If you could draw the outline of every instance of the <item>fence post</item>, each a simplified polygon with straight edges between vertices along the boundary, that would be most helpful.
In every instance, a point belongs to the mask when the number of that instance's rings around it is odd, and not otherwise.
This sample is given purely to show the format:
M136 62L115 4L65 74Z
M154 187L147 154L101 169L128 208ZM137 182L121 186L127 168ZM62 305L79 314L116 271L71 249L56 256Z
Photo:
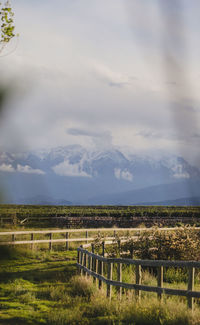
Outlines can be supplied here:
M163 288L163 266L159 266L161 267L158 267L157 282L157 286L161 288ZM158 293L158 295L157 293L158 299L162 300L162 293Z
M137 285L141 285L141 265L137 264L139 265L136 265L136 283ZM137 288L135 292L137 300L140 301L141 295L141 291L138 289Z
M189 267L188 269L189 273L188 282L188 291L193 291L194 289L194 280L195 268L193 267ZM187 298L188 304L188 308L193 309L194 299L193 297L189 297Z
M49 240L50 238L49 246L49 250L52 250L52 241L51 243L52 237L52 233L49 233Z
M120 238L118 241L118 248L119 256L120 256L121 242Z
M116 236L116 231L114 229L113 234L114 239Z
M105 254L105 241L103 241L102 244L102 255L104 258ZM102 277L104 274L104 262L102 262ZM102 285L103 287L103 283L102 281Z
M97 273L97 261L95 257L92 258L93 262L93 264L92 262L93 266L92 271L96 273ZM97 283L97 281L96 277L93 276L93 282L96 283Z
M31 233L31 241L35 240L34 239L34 235L35 234ZM34 248L34 244L32 243L31 245L31 249L33 249Z
M134 251L132 246L130 249L130 256L132 260L134 257Z
M118 263L117 272L117 281L122 282L122 264L120 263ZM119 298L121 301L122 291L122 287L118 287Z
M95 269L95 264L94 266L95 260L95 259L92 255L91 262L91 270L94 271ZM94 255L94 245L92 242L91 247L92 252ZM95 279L93 276L93 281L95 281Z
M104 258L105 254L105 242L103 240L102 245L102 255Z
M94 272L95 268L95 259L92 255L92 272ZM93 276L93 282L95 282L95 278Z
M15 239L15 234L12 234L12 240L14 243Z
M88 231L86 231L86 243L88 243L88 239L87 241L88 235Z
M86 256L85 259L86 257L85 263L85 267L88 268L89 262L89 257L87 253L86 252ZM86 277L89 278L89 275L87 271L86 272Z
M69 242L68 241L69 237L69 233L67 231L65 236L66 240L66 250L69 250Z
M82 267L83 264L83 253L81 249L80 259L80 263ZM80 274L82 277L83 273L83 269L81 268L80 270ZM82 244L80 247L82 248Z
M113 263L108 262L108 280L112 280L112 273L113 267ZM110 300L111 299L112 293L112 286L109 284L107 284L107 296Z
M103 276L103 265L104 265L103 261L99 261L99 274ZM103 240L102 245L102 256L104 256L105 252L105 246L104 248L105 244ZM100 290L103 286L103 281L101 280L99 280L99 288Z
M91 256L88 256L88 269L91 270ZM90 273L89 276L90 278Z
M86 253L84 253L83 258L83 266L86 267ZM85 270L83 270L83 274L86 275L87 274Z
M103 275L103 262L102 261L98 261L99 267L99 275ZM102 280L99 280L99 289L103 288L102 287L102 283L103 284Z
M80 265L80 252L81 251L77 250L77 265L78 271L77 269L78 273L79 275L80 273L80 269L78 265L79 263Z
M95 259L95 270L94 270L96 274L98 274L99 264L99 260L97 259ZM98 286L98 282L96 277L95 280L96 286Z

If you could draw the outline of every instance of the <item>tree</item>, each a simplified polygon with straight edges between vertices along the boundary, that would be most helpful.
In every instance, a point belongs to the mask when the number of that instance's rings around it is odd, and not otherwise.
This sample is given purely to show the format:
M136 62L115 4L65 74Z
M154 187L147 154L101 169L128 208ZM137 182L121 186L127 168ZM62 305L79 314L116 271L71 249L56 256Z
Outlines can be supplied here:
M13 18L14 14L9 0L2 4L0 1L0 17L1 21L0 38L0 53L2 52L6 45L15 35L14 30L15 28Z
M9 0L4 1L4 3L0 2L0 54L4 49L5 47L9 42L15 35L14 30L15 28L13 18L14 14ZM2 112L4 105L3 105L8 95L9 89L5 88L5 86L0 85L0 113Z

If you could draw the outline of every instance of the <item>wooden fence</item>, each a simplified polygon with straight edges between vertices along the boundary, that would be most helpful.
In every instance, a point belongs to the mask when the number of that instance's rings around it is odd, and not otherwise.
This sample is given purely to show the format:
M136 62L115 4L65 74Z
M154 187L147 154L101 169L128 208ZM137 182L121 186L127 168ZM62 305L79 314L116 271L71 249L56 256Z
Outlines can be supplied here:
M86 274L93 277L100 290L102 288L102 284L105 283L107 287L107 297L111 299L112 293L112 286L117 287L120 298L122 294L122 288L130 289L134 289L137 299L139 300L141 295L141 291L152 292L157 293L158 298L162 301L163 294L169 295L182 296L187 297L187 303L189 308L193 309L194 298L200 298L200 291L194 291L194 284L195 268L200 268L200 262L190 261L176 261L154 260L137 260L122 258L107 258L104 256L104 243L102 243L102 256L98 255L94 253L94 245L91 252L82 247L77 248L77 266L78 270L81 275ZM187 290L166 288L163 287L163 267L176 267L186 268L188 271L188 279ZM142 267L151 267L157 268L157 286L153 286L143 285L141 282L141 271ZM127 265L135 265L135 284L122 282L122 264ZM117 264L117 281L113 280L113 264Z
M113 236L107 237L104 239L113 241L116 237L119 232L127 232L128 235L131 232L138 234L143 230L147 229L145 228L93 228L89 229L69 229L47 230L25 231L1 232L0 233L0 240L4 236L10 237L10 240L4 241L0 241L0 245L19 245L30 244L33 249L34 244L40 244L49 243L49 250L51 250L53 243L66 243L66 249L69 249L69 242L85 242L87 243L95 240L94 233L99 236L103 232L108 232L113 234ZM83 233L84 235L83 237L75 238L70 238L70 234L75 234L77 233ZM17 236L20 236L29 235L31 239L21 240L17 240ZM48 239L34 239L35 235L45 235L49 237ZM58 238L54 239L53 236L55 234L64 234L66 238ZM89 236L89 233L93 233L92 237ZM120 238L123 240L123 237Z
M8 232L6 231L0 232L0 245L17 245L32 244L30 245L36 244L49 243L49 248L51 249L53 243L66 243L67 250L70 242L86 242L93 241L97 238L93 237L89 237L89 233L95 233L100 236L101 233L106 232L113 233L113 237L106 237L106 239L114 240L118 234L122 232L126 232L126 236L131 234L137 236L143 231L151 231L151 228L90 228L88 229L65 229L49 230L15 231ZM159 228L159 231L175 231L182 228L178 227L172 228ZM74 234L77 233L83 233L85 237L77 238L70 238L70 234ZM17 236L21 235L29 235L31 239L21 240L17 240ZM46 239L34 239L34 235L46 235L50 238ZM65 234L65 238L61 238L53 239L53 234ZM10 237L11 240L1 241L1 238L4 236ZM196 227L195 230L200 230L200 228ZM124 239L121 235L119 239Z
M72 242L87 242L85 243L91 242L95 240L94 234L100 236L104 232L108 232L114 234L111 236L104 239L113 241L118 237L119 233L126 232L126 239L130 234L131 237L136 239L139 234L144 231L151 231L151 228L90 228L88 229L67 229L47 230L17 231L5 232L7 231L0 232L0 241L0 245L23 245L30 244L33 249L34 244L42 244L49 243L49 248L51 251L53 243L65 243L67 249L69 249L69 243ZM159 228L159 231L175 231L182 228L178 227L171 228ZM84 235L83 237L75 238L70 238L70 234L83 233ZM48 239L35 239L35 235L44 235L48 236ZM20 236L28 235L30 239L18 240L17 237ZM53 234L64 234L64 238L53 238ZM2 236L10 237L10 240L1 241ZM120 239L123 243L124 236L123 238L120 234ZM199 231L200 228L196 227L195 230ZM89 233L93 233L92 237L89 236Z

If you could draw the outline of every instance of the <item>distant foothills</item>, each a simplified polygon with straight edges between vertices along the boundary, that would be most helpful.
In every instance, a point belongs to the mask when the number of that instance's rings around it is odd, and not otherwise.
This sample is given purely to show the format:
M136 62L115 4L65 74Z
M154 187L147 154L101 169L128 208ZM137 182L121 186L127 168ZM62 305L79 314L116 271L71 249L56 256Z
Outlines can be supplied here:
M0 167L1 203L30 204L75 205L191 205L200 205L200 170L196 167L190 165L186 160L181 157L174 156L164 156L158 159L143 155L126 154L121 151L116 149L104 150L89 150L78 145L70 145L72 146L60 147L49 150L43 150L31 152L18 153L6 152L0 152Z

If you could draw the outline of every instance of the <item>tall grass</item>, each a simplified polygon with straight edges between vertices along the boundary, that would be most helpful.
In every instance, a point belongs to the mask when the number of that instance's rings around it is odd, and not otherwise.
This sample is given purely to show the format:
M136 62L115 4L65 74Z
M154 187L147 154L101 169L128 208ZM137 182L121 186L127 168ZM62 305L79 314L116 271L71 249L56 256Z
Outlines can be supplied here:
M123 295L121 302L116 295L110 302L106 297L104 290L96 290L92 281L84 277L74 277L71 282L71 291L68 292L66 308L61 307L61 308L54 310L48 315L48 320L49 324L59 325L76 324L112 324L157 325L181 325L185 324L192 325L200 325L200 311L197 307L193 312L187 310L185 303L174 301L174 299L165 297L163 303L160 303L152 294L151 299L143 297L140 304L133 295Z

